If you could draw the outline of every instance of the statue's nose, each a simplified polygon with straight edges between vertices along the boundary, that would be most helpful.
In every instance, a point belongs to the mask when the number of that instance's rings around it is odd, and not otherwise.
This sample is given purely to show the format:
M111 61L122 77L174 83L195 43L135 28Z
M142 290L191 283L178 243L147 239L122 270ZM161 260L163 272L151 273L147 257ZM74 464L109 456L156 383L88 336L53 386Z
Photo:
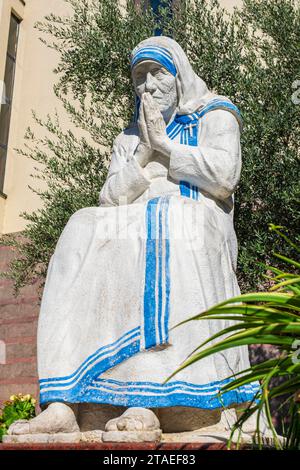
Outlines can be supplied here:
M153 77L150 72L147 74L145 85L145 91L150 92L151 92L155 91L157 87L155 83L155 79Z

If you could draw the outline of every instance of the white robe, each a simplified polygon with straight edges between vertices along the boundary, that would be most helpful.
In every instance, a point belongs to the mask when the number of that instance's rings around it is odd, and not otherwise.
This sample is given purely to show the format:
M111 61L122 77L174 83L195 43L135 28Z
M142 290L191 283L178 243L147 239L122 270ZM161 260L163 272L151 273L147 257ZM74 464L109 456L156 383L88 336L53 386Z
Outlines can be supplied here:
M116 139L108 178L100 193L100 207L91 207L78 210L70 219L62 233L50 262L42 302L38 332L38 368L41 391L41 403L57 401L103 403L124 406L160 407L173 406L188 406L202 408L216 408L250 400L258 390L258 384L254 383L225 394L222 400L216 395L229 376L249 366L247 347L241 347L211 356L186 368L164 385L163 382L199 344L233 322L210 320L192 321L172 330L177 323L239 293L235 272L237 253L237 244L233 224L233 192L239 180L241 164L239 126L236 118L230 112L220 109L206 114L201 120L198 132L198 145L194 147L178 143L171 154L169 167L165 166L159 153L143 170L135 160L134 153L139 140L136 127L126 130ZM181 181L189 182L192 189L182 188Z

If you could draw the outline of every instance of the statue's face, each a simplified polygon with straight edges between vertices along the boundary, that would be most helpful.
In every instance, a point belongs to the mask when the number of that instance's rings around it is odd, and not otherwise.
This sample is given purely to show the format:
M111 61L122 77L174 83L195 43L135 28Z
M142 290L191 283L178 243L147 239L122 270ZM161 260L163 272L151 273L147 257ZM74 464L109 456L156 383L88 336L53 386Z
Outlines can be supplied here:
M149 92L158 105L162 114L173 112L177 105L177 95L176 80L174 76L161 65L155 61L146 60L139 63L134 67L132 73L133 81L136 93L140 98L144 92Z

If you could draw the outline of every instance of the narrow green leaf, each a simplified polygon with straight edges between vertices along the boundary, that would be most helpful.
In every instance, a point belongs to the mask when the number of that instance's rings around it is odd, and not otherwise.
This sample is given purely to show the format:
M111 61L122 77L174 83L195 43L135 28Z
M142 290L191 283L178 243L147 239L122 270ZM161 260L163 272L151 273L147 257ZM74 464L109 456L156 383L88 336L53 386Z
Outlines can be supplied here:
M295 277L297 278L290 279L277 284L269 289L271 290L269 291L275 291L273 290L279 289L285 286L290 286L294 284L300 283L300 277ZM297 289L297 286L296 287Z
M278 253L274 253L274 255L280 259L281 259L286 262L298 268L300 268L300 263L292 259Z

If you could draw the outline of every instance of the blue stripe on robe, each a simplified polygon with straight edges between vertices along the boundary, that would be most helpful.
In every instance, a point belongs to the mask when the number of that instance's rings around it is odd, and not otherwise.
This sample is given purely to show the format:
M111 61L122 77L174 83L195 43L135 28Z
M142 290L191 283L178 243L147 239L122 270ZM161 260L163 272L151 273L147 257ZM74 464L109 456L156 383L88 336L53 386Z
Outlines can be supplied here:
M156 345L156 332L155 325L156 303L156 278L157 262L158 262L156 254L157 248L156 222L157 214L157 209L159 202L159 198L156 198L148 201L146 211L146 227L147 231L146 250L145 288L144 293L144 309L143 313L144 317L144 330L143 335L145 339L144 342L146 349Z
M41 393L40 400L41 404L54 401L58 402L62 401L71 403L78 402L103 403L127 407L138 406L152 408L156 407L177 406L187 406L196 407L204 409L214 409L229 406L234 403L241 403L257 400L257 395L260 389L258 382L242 386L236 389L225 393L220 396L219 392L222 387L234 379L225 379L221 381L217 381L207 384L197 385L183 381L173 381L166 384L142 381L138 382L125 382L97 377L89 384L85 384L81 382L78 387L58 390L50 388Z
M170 287L169 262L169 239L168 214L169 198L166 197L152 199L148 201L146 211L146 226L147 230L146 251L145 281L143 319L142 340L142 348L148 349L167 342L168 334L169 303Z
M123 336L116 341L98 349L95 353L89 356L74 373L67 376L44 379L39 380L41 391L49 386L54 387L64 387L72 385L75 385L92 369L98 373L98 369L103 371L108 369L109 367L104 368L103 364L109 357L113 357L118 360L123 354L125 348L134 344L139 344L140 336L140 326L124 334Z

